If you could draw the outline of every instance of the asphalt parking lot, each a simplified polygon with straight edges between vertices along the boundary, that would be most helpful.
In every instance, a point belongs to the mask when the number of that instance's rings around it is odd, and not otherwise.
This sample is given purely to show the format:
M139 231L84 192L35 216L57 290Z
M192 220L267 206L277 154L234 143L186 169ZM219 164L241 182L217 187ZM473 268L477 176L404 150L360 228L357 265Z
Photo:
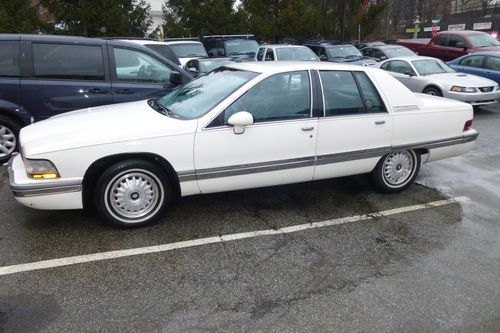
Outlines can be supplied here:
M500 327L500 106L477 109L474 125L481 133L474 150L465 155L422 166L416 183L403 193L385 196L372 190L363 176L293 185L183 198L156 226L135 230L119 230L103 225L92 213L80 211L35 211L17 204L8 188L8 180L3 173L0 180L0 332L67 331L165 331L263 331L361 331L420 332L425 331L498 332ZM23 264L90 254L84 263L57 265L44 269L10 272L2 269ZM104 260L92 260L108 250L127 255ZM132 255L122 250L150 247L164 244L151 253L140 250ZM178 243L200 239L213 239L205 243Z

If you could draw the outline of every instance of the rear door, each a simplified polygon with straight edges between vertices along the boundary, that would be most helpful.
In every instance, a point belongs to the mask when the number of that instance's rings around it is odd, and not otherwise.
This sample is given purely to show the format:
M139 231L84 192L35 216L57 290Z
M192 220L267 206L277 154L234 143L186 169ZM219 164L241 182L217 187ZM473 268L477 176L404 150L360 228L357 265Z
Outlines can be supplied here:
M163 95L178 86L170 83L170 74L174 71L178 70L152 55L135 48L129 48L125 46L108 46L110 58L112 96L113 102L117 103L140 100Z
M460 60L459 64L454 66L458 71L481 76L485 76L485 71L483 68L485 57L486 56L480 55L470 55Z
M22 70L27 75L21 79L21 93L24 106L34 115L35 120L41 120L59 114L73 110L112 103L111 86L109 79L109 72L107 64L107 52L103 43L102 45L79 43L64 43L46 40L40 41L34 40L22 43L23 53L27 54L29 59L34 59Z
M21 105L20 82L20 47L19 36L17 40L13 39L0 41L0 109L2 105L7 109L15 109L19 105Z
M314 179L319 179L344 176L369 172L374 168L379 159L390 150L393 126L393 120L376 88L367 74L363 72L339 71L320 71L324 108L324 116L319 119Z
M484 68L486 71L486 77L490 79L495 81L500 84L500 57L494 56L486 56L486 58L484 64Z

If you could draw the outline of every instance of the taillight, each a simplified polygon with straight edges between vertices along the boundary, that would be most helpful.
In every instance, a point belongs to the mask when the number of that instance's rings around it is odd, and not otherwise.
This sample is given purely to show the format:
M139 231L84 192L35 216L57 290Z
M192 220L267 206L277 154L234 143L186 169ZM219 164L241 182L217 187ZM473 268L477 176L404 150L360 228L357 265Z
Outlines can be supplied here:
M471 120L466 121L464 126L463 131L467 131L467 130L471 129L473 121L473 119L469 119Z

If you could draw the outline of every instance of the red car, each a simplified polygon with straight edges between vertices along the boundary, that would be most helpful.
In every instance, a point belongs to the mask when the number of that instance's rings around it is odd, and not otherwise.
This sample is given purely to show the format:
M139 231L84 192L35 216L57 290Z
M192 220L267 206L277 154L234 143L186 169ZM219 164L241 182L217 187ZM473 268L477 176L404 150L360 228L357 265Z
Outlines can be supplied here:
M419 55L435 57L445 61L449 61L469 53L480 51L500 51L500 43L486 32L463 30L465 31L446 31L440 32L430 39L402 39L397 41L396 44L402 45L410 49Z

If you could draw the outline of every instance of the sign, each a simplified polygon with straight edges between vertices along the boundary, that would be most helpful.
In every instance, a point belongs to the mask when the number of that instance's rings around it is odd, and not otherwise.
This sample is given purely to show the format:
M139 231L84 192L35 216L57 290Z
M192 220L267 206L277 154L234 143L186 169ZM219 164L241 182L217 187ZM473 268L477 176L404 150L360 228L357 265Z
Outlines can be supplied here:
M448 25L448 29L446 29L450 31L457 30L465 30L466 25L464 24L454 24L452 25Z
M413 33L415 32L415 28L408 28L404 31L407 33ZM419 32L422 30L419 28L418 27L417 32Z
M433 26L429 27L425 27L423 31L426 32L432 32L435 33L436 32L441 30L441 27L434 24ZM436 31L434 32L433 29L434 26L436 26Z
M492 22L480 22L478 23L474 23L473 26L473 30L488 30L492 28Z
M440 23L440 19L438 19L430 21L434 24L439 24Z

